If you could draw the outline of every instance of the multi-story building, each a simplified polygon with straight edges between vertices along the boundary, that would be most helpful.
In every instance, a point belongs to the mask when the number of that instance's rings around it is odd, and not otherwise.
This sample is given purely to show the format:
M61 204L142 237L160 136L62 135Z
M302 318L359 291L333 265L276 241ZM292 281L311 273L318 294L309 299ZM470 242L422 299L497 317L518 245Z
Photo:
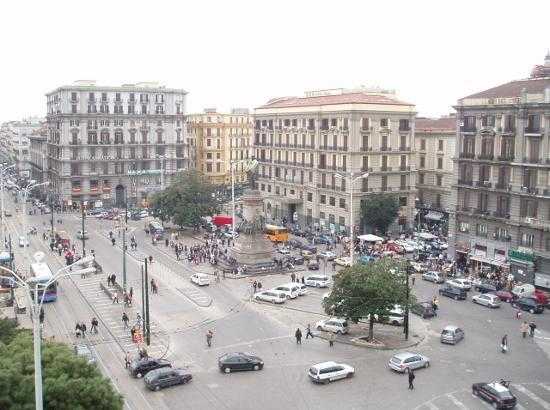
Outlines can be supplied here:
M419 211L418 217L428 221L436 222L443 221L443 226L448 219L448 212L451 205L451 188L453 181L453 157L455 153L456 127L456 116L453 114L436 119L422 118L416 118L415 125L415 142L416 164L418 172L416 183L418 193L416 206Z
M30 149L30 137L39 133L43 125L43 119L35 117L30 117L21 121L13 121L2 124L0 131L0 155L3 161L11 163L15 165L15 171L20 178L30 178L31 176L29 147Z
M392 229L405 228L412 223L415 197L415 160L413 155L415 106L398 100L393 92L378 90L368 90L363 88L356 90L339 89L308 92L304 97L275 98L255 110L255 131L254 140L255 158L260 162L257 187L265 197L266 217L277 222L297 222L304 226L319 226L324 229L342 232L350 227L350 190L353 190L353 224L357 227L360 220L360 205L367 197L381 193L395 194L401 205L397 224ZM350 186L350 173L356 182ZM368 172L369 177L355 179Z
M197 114L189 114L188 119L190 134L195 139L196 149L196 169L204 173L211 183L221 185L227 185L231 183L231 162L235 162L235 183L245 183L247 177L244 160L249 159L253 132L253 124L248 109L236 108L227 113L219 113L214 109L205 109L203 113Z
M39 183L47 181L48 177L47 135L47 128L44 126L29 137L29 160L30 178Z
M510 82L460 99L456 107L458 123L454 173L453 201L456 205L450 221L451 240L450 249L455 251L458 258L467 258L475 266L489 265L509 267L518 280L533 282L535 278L548 280L550 273L550 55L547 55L544 66L537 66L529 78ZM523 252L528 247L534 254Z
M130 203L144 204L151 193L168 185L178 170L187 168L188 149L185 138L185 123L186 91L179 89L169 89L154 83L127 84L117 87L99 87L92 81L81 81L69 86L62 86L47 94L48 151L49 177L55 192L67 206L82 202L110 204L122 204L126 194Z

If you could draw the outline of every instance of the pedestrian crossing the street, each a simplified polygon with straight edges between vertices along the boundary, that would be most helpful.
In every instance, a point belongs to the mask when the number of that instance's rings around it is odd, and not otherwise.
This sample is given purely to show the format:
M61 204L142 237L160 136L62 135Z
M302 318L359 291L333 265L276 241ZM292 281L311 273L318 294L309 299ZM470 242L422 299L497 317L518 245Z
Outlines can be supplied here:
M464 410L491 409L494 407L490 404L473 395L471 390L464 389L462 390L440 395L421 405L415 408L415 410ZM550 410L550 383L512 383L511 390L517 400L516 410Z

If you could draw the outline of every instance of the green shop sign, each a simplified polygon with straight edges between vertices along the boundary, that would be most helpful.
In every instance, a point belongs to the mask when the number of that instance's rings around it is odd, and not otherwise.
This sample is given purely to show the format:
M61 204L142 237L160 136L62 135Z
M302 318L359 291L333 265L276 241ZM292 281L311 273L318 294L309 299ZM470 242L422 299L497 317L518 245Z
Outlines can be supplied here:
M515 260L525 262L534 262L535 258L533 251L529 249L519 247L521 248L514 249L510 249L508 253L509 258Z

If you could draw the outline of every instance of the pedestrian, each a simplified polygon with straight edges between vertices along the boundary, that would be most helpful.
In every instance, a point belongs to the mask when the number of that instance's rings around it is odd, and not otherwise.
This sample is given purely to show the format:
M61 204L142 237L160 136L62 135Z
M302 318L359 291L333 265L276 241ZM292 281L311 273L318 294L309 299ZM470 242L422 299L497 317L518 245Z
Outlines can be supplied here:
M112 277L112 286L115 286L116 284L116 276L113 272Z
M521 319L522 315L521 311L518 309L516 313L516 319L519 320Z
M128 317L126 313L127 312L123 312L122 316L122 320L124 324L124 328L127 329L128 327L129 318Z
M506 353L508 349L508 343L507 334L505 334L501 340L501 351L502 353Z
M153 279L151 279L150 285L151 283L152 293L154 294L158 294L158 287L155 280Z
M523 338L526 338L528 330L529 330L529 326L527 322L525 321L521 324L520 329Z
M77 322L75 326L75 330L76 338L79 338L81 335L81 328L80 323Z
M336 335L333 333L329 333L328 338L329 343L329 347L333 347L334 346L334 342L336 339Z
M114 305L115 301L118 305L119 301L118 293L116 290L113 294L113 302L112 302Z
M112 238L111 240L112 246L114 246L116 241L115 238Z
M534 334L537 327L535 323L532 320L529 324L529 335L530 337L534 337Z
M295 333L296 343L301 345L302 332L301 332L300 328L297 328Z
M305 280L303 275L301 278L302 285L303 284L305 284Z
M148 259L149 259L149 263L152 264L153 262L153 257L151 254Z
M411 275L412 285L413 287L415 284L415 275Z
M415 377L414 371L410 368L408 370L408 377L409 389L412 390L414 389L414 385L413 384Z
M257 289L257 281L254 281L253 284L252 283L254 293L256 293Z
M306 339L310 338L308 337L314 338L314 336L311 331L311 327L310 324L307 324L306 331Z
M291 274L291 278L292 282L295 282L296 276L294 272Z
M85 337L86 332L87 328L84 322L82 322L80 326L81 328L82 336Z
M213 335L213 331L212 330L208 330L208 332L206 334L206 338L207 346L210 347L211 347Z
M127 351L125 355L125 367L127 370L130 366L131 362L131 356L129 351Z
M98 332L98 322L97 318L93 317L91 321L91 329L90 331L97 334Z
M262 287L262 283L259 281L258 280L257 285L258 291L261 291Z

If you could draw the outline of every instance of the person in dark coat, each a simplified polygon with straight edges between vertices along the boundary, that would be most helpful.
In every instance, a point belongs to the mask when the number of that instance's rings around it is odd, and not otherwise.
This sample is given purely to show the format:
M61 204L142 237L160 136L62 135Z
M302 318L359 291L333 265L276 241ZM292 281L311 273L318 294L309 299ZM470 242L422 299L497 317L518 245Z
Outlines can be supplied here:
M409 387L407 387L411 390L415 389L414 388L414 384L413 384L415 377L414 371L413 370L409 368L408 375L408 379Z
M301 328L297 328L296 332L295 333L296 342L297 344L301 344L302 334L302 333L300 329Z

